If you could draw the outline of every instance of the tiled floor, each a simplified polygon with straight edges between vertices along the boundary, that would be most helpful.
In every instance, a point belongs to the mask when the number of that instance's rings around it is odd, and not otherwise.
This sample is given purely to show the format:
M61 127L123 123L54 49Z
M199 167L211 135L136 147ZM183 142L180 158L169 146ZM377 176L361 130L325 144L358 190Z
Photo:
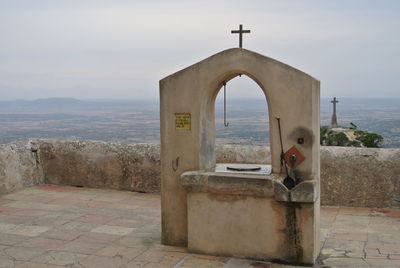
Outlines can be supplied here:
M186 249L160 245L160 199L158 195L136 193L121 191L92 189L46 185L29 188L0 197L0 267L41 267L45 268L56 267L105 268L124 267L226 267L230 268L245 267L294 267L246 260L200 255L187 253ZM321 229L322 249L320 259L321 267L400 267L400 210L333 207L323 207L321 215Z

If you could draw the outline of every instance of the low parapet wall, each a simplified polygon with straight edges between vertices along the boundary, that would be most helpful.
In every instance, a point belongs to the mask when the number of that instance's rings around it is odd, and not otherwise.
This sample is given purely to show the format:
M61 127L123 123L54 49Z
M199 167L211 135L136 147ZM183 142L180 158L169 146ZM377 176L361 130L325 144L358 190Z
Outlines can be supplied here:
M39 162L38 149L39 146L37 141L20 141L3 145L0 145L0 194L7 193L26 187L44 183L44 179L42 167Z
M26 186L43 183L57 184L147 192L158 192L160 188L160 150L158 144L126 144L92 141L49 140L31 140L17 142L0 146L0 193L10 192ZM392 199L400 195L400 149L381 149L338 147L321 147L321 201L323 205L357 206L368 207L400 207L400 203ZM216 157L218 162L231 163L270 163L270 153L268 148L257 146L239 146L226 145L217 147Z

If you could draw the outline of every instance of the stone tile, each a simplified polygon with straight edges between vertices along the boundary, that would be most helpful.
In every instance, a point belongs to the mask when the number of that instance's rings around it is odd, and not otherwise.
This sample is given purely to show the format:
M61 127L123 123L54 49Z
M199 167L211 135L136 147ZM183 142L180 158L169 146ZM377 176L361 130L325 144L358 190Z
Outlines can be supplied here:
M389 257L389 259L398 260L400 260L400 254L390 254Z
M136 261L160 263L166 265L174 265L176 264L187 255L186 253L176 252L170 252L164 251L157 249L149 249L134 259Z
M138 205L128 204L122 203L124 204L118 203L109 203L111 204L107 207L110 209L125 211L126 214L126 210L131 211L137 209L139 209L139 207Z
M150 263L147 262L139 261L132 260L134 261L132 261L127 264L126 264L125 268L141 268Z
M53 185L44 184L42 185L37 186L34 188L41 190L47 191L64 192L80 192L81 190L80 188L67 186L63 186Z
M369 224L368 229L369 232L373 232L382 233L392 232L397 233L395 232L400 232L400 222L397 224Z
M6 232L6 231L17 227L17 225L16 224L12 224L2 223L0 221L0 233L2 233Z
M332 239L330 238L325 241L324 248L329 248L337 250L348 251L350 251L354 253L362 253L365 245L365 242L361 241L354 241L344 240Z
M48 231L41 234L40 236L42 237L69 241L73 240L77 238L81 235L85 233L86 232L82 232L73 230L66 230L52 229Z
M379 237L379 241L386 243L400 243L400 232L394 231L389 231L386 233L380 233L378 237Z
M1 199L0 200L0 206L1 206L8 203L12 202L13 200L3 198Z
M12 259L8 257L0 255L0 267L3 268L14 268L15 266L15 261Z
M208 256L193 255L189 255L182 259L182 261L175 267L184 268L216 268L223 267L228 261L228 259L209 256L211 258L207 258ZM256 267L258 266L253 266Z
M106 247L107 245L106 244L98 243L93 243L78 241L74 240L74 241L69 242L64 245L57 250L72 252L82 254L93 254L101 249Z
M127 263L138 256L143 253L148 249L144 247L124 247L116 245L110 245L95 253L95 255L99 256L114 257L119 256Z
M38 236L42 233L47 231L51 228L50 227L44 226L24 225L20 224L21 225L18 225L14 228L6 230L3 232L10 234L20 235L27 236L31 237Z
M15 266L15 268L58 268L63 267L65 266L51 265L41 263L27 262L23 262Z
M400 223L400 219L398 218L386 217L386 216L384 217L370 217L370 223L373 224L381 224L392 225L396 225Z
M329 258L325 260L322 262L326 265L333 266L352 267L368 267L369 265L366 261L360 258Z
M367 233L367 241L372 242L379 242L379 234L377 233Z
M342 214L356 216L369 216L371 212L371 210L370 208L348 207L340 207L338 213L338 214Z
M161 249L159 250L164 251L177 252L188 253L188 249L185 247L168 246L166 245L157 244L153 246L155 247L153 248Z
M70 266L77 265L83 260L89 256L89 255L75 253L62 251L48 251L38 256L31 260L34 262L48 264L64 266Z
M42 249L35 248L21 247L10 247L3 250L7 255L12 257L14 259L20 261L28 261L32 259L34 257L39 255L43 253L45 251Z
M27 196L27 195L20 191L21 192L9 193L11 194L2 195L2 199L13 200L22 200L26 198Z
M0 233L0 245L13 245L21 243L21 242L26 240L30 238L26 236L16 235Z
M19 209L16 211L9 214L14 215L29 216L36 217L46 215L50 213L49 211L40 210L30 209Z
M349 257L350 258L364 258L365 256L365 254L359 251L360 252L346 252L345 256Z
M69 230L73 230L77 231L86 232L90 231L95 228L99 226L100 226L100 224L88 223L85 222L71 221L59 227L60 229Z
M74 194L69 193L69 194L64 196L64 198L80 201L92 201L94 197L93 195L82 193L72 193Z
M341 240L346 240L363 241L367 241L367 233L331 233L330 238Z
M49 250L58 248L62 246L67 242L62 240L44 238L40 237L35 237L37 238L32 238L27 240L17 245L25 247L31 247Z
M21 209L13 207L5 206L0 206L0 213L11 213L16 212L20 210L21 210Z
M36 195L27 195L27 197L22 200L25 201L30 201L44 203L48 203L55 200L57 198L53 196L48 197L50 196Z
M26 224L29 222L30 222L36 218L30 217L28 217L16 215L0 214L0 222L5 223L22 224Z
M106 223L111 221L115 219L114 217L103 216L93 215L87 215L74 219L74 221L89 223L100 224L106 224Z
M350 215L344 214L346 215L337 215L335 221L337 223L346 223L355 224L368 225L370 222L370 217L368 216L358 216Z
M104 226L100 226L91 230L91 232L109 234L123 236L130 234L134 229L135 228L123 227L119 226L103 225Z
M175 267L174 265L170 265L159 263L148 263L142 267L147 268L171 268Z
M127 197L124 196L120 196L116 195L113 196L111 195L104 196L106 195L102 195L100 196L95 196L93 199L93 201L111 202L118 202L123 200Z
M395 243L396 244L385 243L367 242L367 243L365 247L366 252L368 250L374 249L378 250L381 254L400 254L400 242L399 244Z
M82 233L75 241L81 242L98 243L110 243L121 238L122 237L118 235L114 235L102 233L84 232L86 233Z
M8 203L7 206L10 207L24 209L35 209L39 208L42 210L49 210L54 211L61 210L63 206L50 204L45 204L37 202L25 201L13 201L15 202Z
M40 218L42 218L48 220L58 219L67 220L73 220L77 218L81 217L85 214L81 213L72 211L68 211L62 210L64 211L56 212L51 212L53 213Z
M383 259L375 259L377 258L371 259L368 258L364 260L371 266L374 267L400 267L400 262L399 260Z
M223 268L253 268L258 267L262 268L263 267L268 268L272 268L272 263L263 262L259 261L250 260L242 259L231 258L224 266L223 264ZM292 268L295 266L283 265L279 265L277 266L273 266L277 268L279 267L283 267Z
M88 268L100 268L123 267L127 262L127 260L123 259L121 255L117 255L113 257L100 256L92 255L80 262L83 267Z
M130 219L123 218L119 218L114 220L113 220L107 223L107 225L120 226L134 228L142 227L145 223L146 222Z
M92 201L86 200L88 201L78 201L75 205L80 207L95 208L104 208L108 206L109 206L109 204L108 202L98 201Z
M160 239L159 235L155 235L152 233L136 233L136 230L135 233L131 234L131 235L123 237L114 243L125 246L139 246L152 247L157 244L160 244Z
M330 230L331 229L320 228L320 241L325 241L325 239L329 237L331 233Z

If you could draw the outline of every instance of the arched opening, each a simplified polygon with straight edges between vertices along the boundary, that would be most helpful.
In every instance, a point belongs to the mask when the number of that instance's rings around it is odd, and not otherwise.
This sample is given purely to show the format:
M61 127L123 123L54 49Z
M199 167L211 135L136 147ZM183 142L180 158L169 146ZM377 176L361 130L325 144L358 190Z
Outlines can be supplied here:
M222 154L216 156L216 162L215 171L229 172L229 171L271 174L271 165L270 157L266 157L270 152L269 124L268 107L267 99L264 92L260 87L253 79L243 73L223 82L214 102L215 103L214 112L215 118L214 122L215 126L215 148L220 148L224 145L234 145L224 150ZM237 145L244 146L251 146L251 148L240 147L236 147ZM261 155L265 157L258 157Z
M246 75L240 75L226 82L225 93L223 86L219 91L215 101L215 141L216 145L240 145L269 146L269 128L268 105L264 93L257 83Z

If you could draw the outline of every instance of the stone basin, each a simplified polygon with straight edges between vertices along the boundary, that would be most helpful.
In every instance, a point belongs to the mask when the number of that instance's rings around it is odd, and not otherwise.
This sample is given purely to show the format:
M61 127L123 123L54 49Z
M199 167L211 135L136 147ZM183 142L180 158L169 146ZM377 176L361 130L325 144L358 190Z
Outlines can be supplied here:
M244 164L224 163L218 163L214 169L211 171L218 172L222 172L236 174L258 174L263 175L261 174L267 175L271 174L272 169L270 165L250 164ZM239 171L231 170L233 169L231 168L242 169ZM251 170L256 168L256 167L261 169L257 170ZM245 169L249 169L250 170L245 170Z
M303 181L290 190L283 185L284 174L271 173L271 165L237 164L226 163L217 164L213 169L207 170L188 171L181 174L180 184L189 191L194 192L206 192L216 194L226 194L261 197L273 198L277 201L286 202L301 202L308 203L313 202L317 199L318 193L315 180L311 179ZM260 170L238 171L231 170L227 167L237 167L241 168L258 166Z

